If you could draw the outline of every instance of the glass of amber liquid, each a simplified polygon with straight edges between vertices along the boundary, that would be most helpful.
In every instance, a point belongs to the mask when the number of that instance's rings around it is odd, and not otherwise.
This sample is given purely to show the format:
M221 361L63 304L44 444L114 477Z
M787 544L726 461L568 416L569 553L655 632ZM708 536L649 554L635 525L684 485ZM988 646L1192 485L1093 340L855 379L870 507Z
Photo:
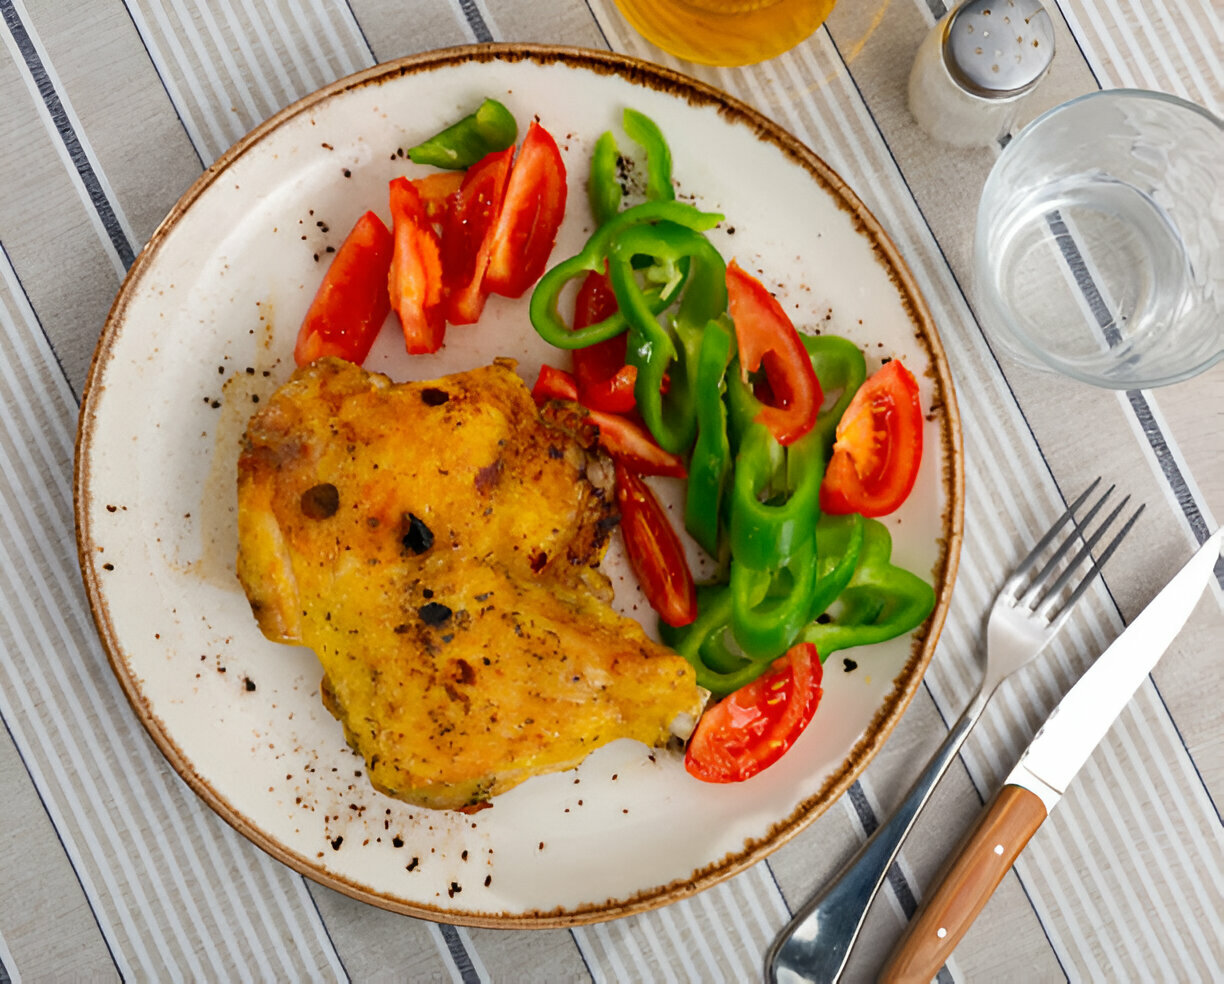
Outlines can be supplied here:
M615 0L623 15L642 36L664 50L690 61L719 66L747 65L769 59L799 44L821 25L835 5L836 0Z

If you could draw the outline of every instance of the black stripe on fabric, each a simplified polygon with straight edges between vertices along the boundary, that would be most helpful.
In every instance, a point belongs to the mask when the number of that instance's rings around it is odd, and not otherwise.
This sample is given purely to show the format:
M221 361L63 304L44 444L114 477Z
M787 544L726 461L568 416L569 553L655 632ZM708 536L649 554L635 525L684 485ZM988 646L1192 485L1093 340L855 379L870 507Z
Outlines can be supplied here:
M1184 516L1198 543L1202 544L1211 534L1200 507L1188 485L1142 390L1127 390L1126 396L1148 442ZM1057 242L1059 249L1107 343L1111 348L1120 344L1122 339L1113 314L1102 296L1072 235L1059 212L1055 210L1046 215L1046 221ZM1220 557L1214 569L1217 580L1224 589L1224 557Z
M927 6L937 22L947 13L947 5L944 0L926 0Z
M126 980L117 960L109 938L103 928L97 912L63 840L61 833L55 823L41 790L35 781L33 773L6 719L0 713L0 724L18 756L59 843L65 859L68 863L77 882L120 981ZM0 984L8 984L9 980L2 963L0 963Z
M912 918L917 908L917 904L914 894L898 864L894 862L887 871L887 879L901 906L907 920ZM856 781L850 788L847 794L867 837L871 837L879 826L879 822L865 794L860 782Z
M0 961L0 984L11 984L11 977L2 959Z
M133 246L123 231L112 206L77 135L32 41L11 0L0 0L0 11L30 73L59 134L80 177L108 236L125 269L130 267L135 257Z
M72 394L77 408L79 408L80 398L52 342L37 313L21 279L4 244L0 241L0 261L6 264L12 275L13 280L20 289L50 352L69 390Z
M150 50L147 42L131 12L128 0L124 0L124 8L145 51L149 64L157 75L170 105L174 112L193 151L196 155L202 170L206 167L205 159L192 139L191 132L188 128L177 104L172 97L170 90L160 72Z
M590 0L585 0L588 11L606 47L611 50L612 46L598 18L590 4Z
M460 0L460 7L478 42L493 42L494 38L477 6L474 0Z
M443 923L439 928L446 943L452 959L459 974L463 984L480 984L481 980L455 926Z
M571 927L569 932L587 973L591 981L595 981L596 977L588 961L585 953L582 947L578 944L575 932Z
M323 931L347 982L351 984L352 978L335 943L330 931L324 919L310 881L303 876L299 875L313 906L318 917L319 924Z
M355 13L352 7L350 0L344 0L345 5L370 55L374 62L378 62L378 59L366 33Z

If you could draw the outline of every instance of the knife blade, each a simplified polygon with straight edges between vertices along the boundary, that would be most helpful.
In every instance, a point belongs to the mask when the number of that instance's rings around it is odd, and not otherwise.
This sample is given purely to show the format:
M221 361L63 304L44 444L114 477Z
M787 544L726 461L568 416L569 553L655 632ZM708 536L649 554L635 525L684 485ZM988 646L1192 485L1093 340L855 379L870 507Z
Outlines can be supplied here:
M915 915L884 968L880 981L928 983L937 973L1028 842L1059 801L1076 774L1189 618L1220 555L1223 527L1209 537L1182 568L1081 677L1049 715L995 797L991 801Z

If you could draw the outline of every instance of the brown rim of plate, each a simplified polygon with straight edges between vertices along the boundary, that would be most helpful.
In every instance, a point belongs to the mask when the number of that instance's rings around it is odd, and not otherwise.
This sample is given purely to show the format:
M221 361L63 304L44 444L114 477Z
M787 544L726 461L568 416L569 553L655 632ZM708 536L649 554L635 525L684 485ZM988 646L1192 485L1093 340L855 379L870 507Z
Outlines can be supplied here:
M110 664L139 719L176 772L228 824L268 854L315 881L357 899L396 912L447 923L494 928L566 928L644 912L686 898L741 871L767 856L813 821L848 789L891 733L915 693L930 660L949 607L963 533L964 482L961 427L950 370L931 315L905 262L879 223L837 173L803 143L745 103L687 75L630 56L572 47L526 44L482 44L437 50L385 63L341 79L293 103L252 130L205 170L159 225L131 267L113 303L97 344L82 396L75 456L74 497L79 562L91 611ZM668 93L695 105L713 105L727 119L749 126L754 133L810 173L855 220L857 231L866 236L898 289L920 342L929 353L935 405L942 415L943 489L948 504L942 517L940 556L931 573L937 585L937 604L894 687L840 769L819 790L759 838L684 878L622 899L564 909L518 913L460 912L398 900L326 871L267 837L197 774L146 701L129 669L112 626L95 563L86 507L90 500L89 454L94 409L112 344L121 328L128 301L175 224L198 197L250 148L288 121L345 91L473 61L557 64L622 78L631 83Z

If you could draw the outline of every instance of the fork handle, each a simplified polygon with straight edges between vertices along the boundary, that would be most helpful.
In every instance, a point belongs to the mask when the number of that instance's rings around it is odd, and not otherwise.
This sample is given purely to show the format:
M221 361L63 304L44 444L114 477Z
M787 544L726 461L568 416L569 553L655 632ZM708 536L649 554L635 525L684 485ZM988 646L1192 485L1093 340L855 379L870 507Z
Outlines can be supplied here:
M766 958L767 979L776 984L825 984L838 980L870 906L913 823L938 782L952 762L984 706L985 700L980 693L964 712L893 815L875 831L833 882L801 908L774 942Z
M964 843L941 874L937 888L924 901L881 973L880 981L889 984L927 984L939 971L1027 843L1047 816L1046 806L1037 795L1018 785L1005 785L982 814Z

